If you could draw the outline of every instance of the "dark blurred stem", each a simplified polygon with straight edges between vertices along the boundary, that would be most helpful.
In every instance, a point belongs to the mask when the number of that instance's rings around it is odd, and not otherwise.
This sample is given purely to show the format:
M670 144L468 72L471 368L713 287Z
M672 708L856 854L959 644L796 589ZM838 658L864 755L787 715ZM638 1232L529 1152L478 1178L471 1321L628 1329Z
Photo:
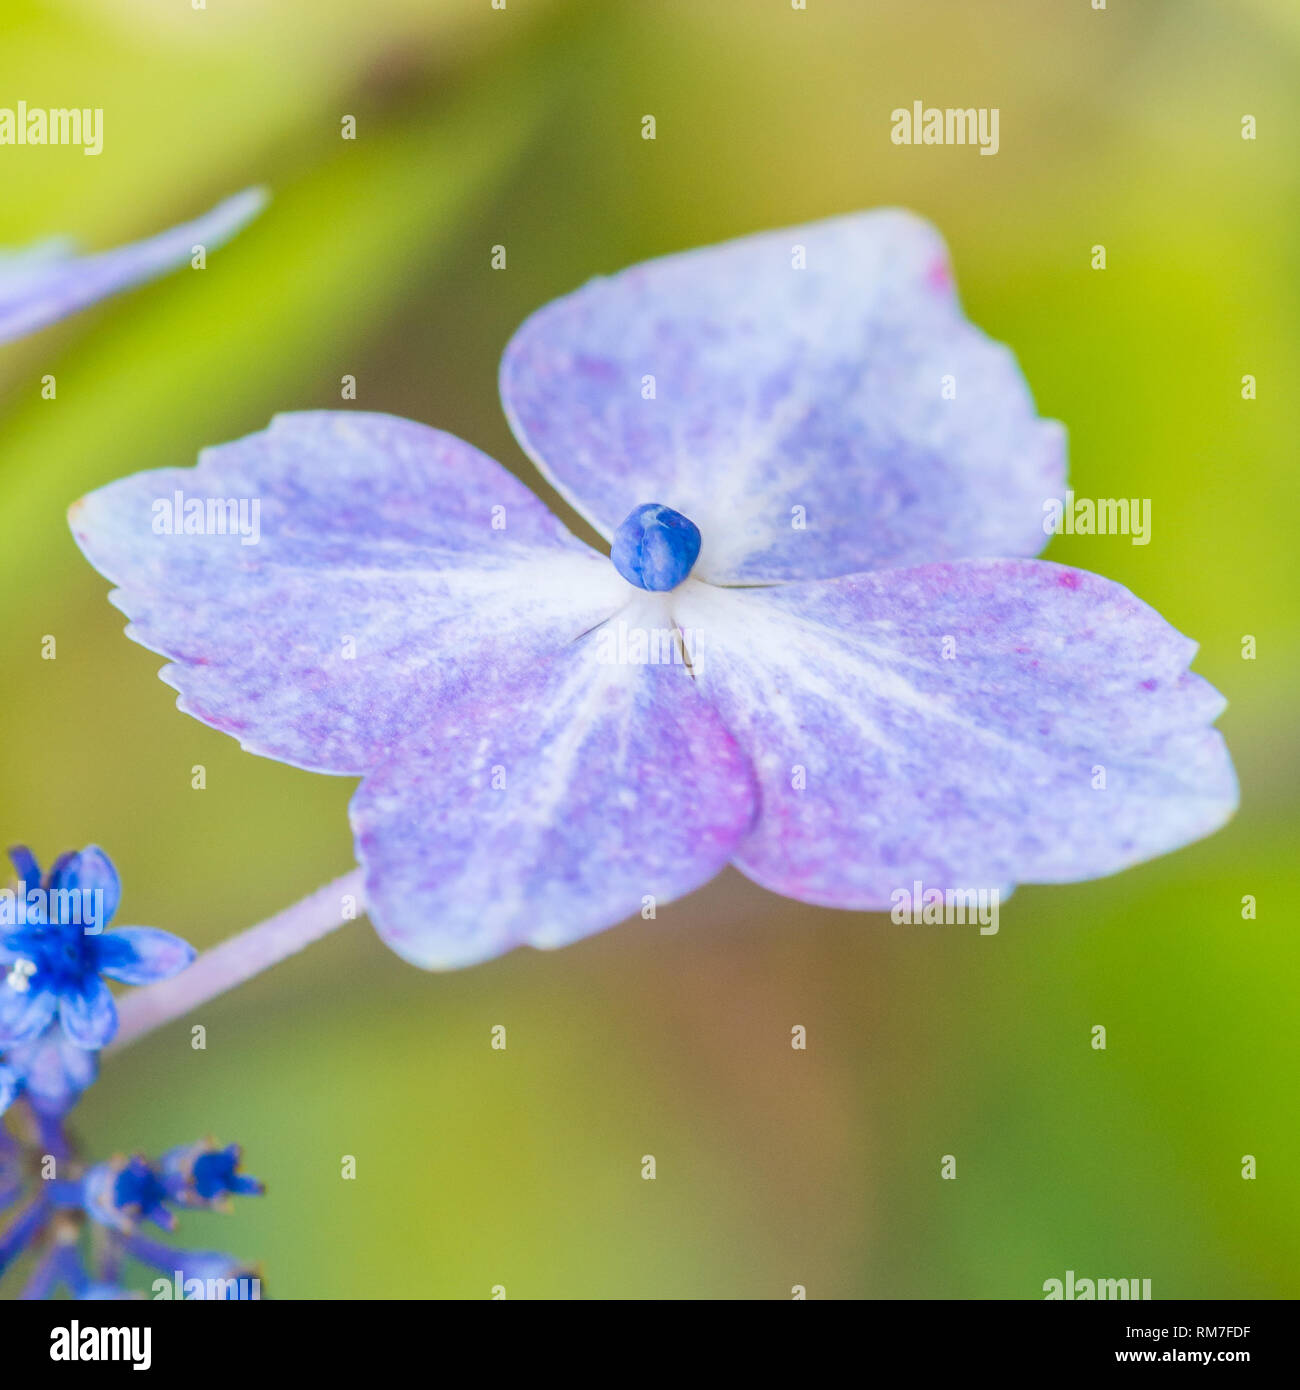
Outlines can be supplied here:
M37 1134L37 1143L41 1150L57 1159L63 1159L72 1157L72 1147L65 1130L61 1118L47 1115L41 1112L33 1111Z
M4 1274L12 1263L36 1240L49 1218L52 1208L43 1195L38 1195L12 1222L0 1236L0 1277Z
M174 1270L181 1255L176 1249L145 1237L134 1235L124 1238L121 1245L125 1252L134 1258L161 1271L170 1273Z
M355 869L280 912L200 955L188 968L174 978L137 989L119 1000L119 1030L104 1055L116 1052L150 1032L179 1017L249 979L361 915L364 910L362 870Z
M50 1297L61 1276L64 1257L64 1248L56 1243L49 1246L41 1256L28 1282L19 1295L20 1300L43 1300Z

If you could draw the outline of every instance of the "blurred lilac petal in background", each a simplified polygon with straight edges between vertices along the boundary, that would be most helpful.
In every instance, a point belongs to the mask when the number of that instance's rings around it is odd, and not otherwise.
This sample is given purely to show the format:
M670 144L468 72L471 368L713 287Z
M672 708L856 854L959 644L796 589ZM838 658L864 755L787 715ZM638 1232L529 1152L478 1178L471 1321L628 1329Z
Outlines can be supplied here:
M221 202L201 217L143 240L100 253L80 255L68 239L48 240L18 251L0 251L0 345L19 338L73 314L102 299L172 271L190 261L197 245L209 252L235 235L264 208L268 196L261 188L250 188Z

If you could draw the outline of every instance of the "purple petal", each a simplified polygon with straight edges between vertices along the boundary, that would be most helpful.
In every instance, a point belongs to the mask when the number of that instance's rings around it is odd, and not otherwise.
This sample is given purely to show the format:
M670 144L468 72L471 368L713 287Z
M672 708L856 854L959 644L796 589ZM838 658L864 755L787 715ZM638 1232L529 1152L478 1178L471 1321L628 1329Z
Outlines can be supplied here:
M100 1049L111 1040L117 1029L117 1014L111 993L102 981L96 978L80 993L64 994L60 1001L59 1010L60 1021L69 1039L81 1048Z
M41 886L42 877L38 862L27 846L17 844L9 849L8 856L13 866L19 884L23 890L24 894Z
M60 1114L70 1108L79 1094L95 1080L98 1067L97 1053L83 1049L70 1042L59 1025L55 1024L43 1032L40 1037L9 1051L8 1060L22 1079L24 1094L29 1103L44 1113Z
M607 537L641 503L663 503L690 518L703 534L696 576L721 583L820 577L969 556L1035 554L1044 547L1043 502L1064 486L1064 434L1057 423L1040 421L1013 356L961 318L941 237L914 215L890 209L841 217L660 259L594 282L534 313L513 337L501 364L501 397L517 438L550 480ZM955 383L955 398L945 399L946 377ZM807 267L793 268L800 247Z
M156 277L189 262L196 244L210 251L235 234L262 209L267 199L264 190L252 188L221 202L202 217L142 241L94 255L78 256L68 241L46 242L21 252L0 254L0 344L30 333L117 292Z
M112 918L120 901L121 888L118 873L107 855L99 846L91 845L82 850L61 855L50 870L49 883L51 893L64 892L99 893L102 897L85 900L85 915L67 919L94 925L101 930Z
M491 691L478 692L361 785L350 809L372 917L383 939L404 958L430 970L462 966L500 954L522 943L548 948L571 942L692 890L720 871L752 824L756 802L750 767L681 666L603 664L599 633Z
M101 972L111 978L130 985L142 985L169 978L177 974L192 962L196 953L189 943L169 932L150 927L121 927L113 930L102 937L99 944Z
M1238 801L1235 777L1221 737L1209 727L1225 703L1206 682L1186 670L1196 646L1119 585L1094 575L1040 561L966 561L765 590L725 591L690 582L673 598L676 621L705 633L698 682L757 766L764 816L736 863L757 882L792 897L839 907L885 908L898 887L990 888L1018 882L1065 882L1108 874L1208 835L1229 817Z
M356 775L376 766L410 733L436 720L446 699L494 674L559 649L612 613L631 591L607 561L573 538L533 495L498 464L455 437L389 415L315 412L277 417L266 431L203 453L198 468L139 474L95 491L72 509L72 529L89 560L120 587L112 599L130 617L129 636L176 662L162 676L180 691L179 708L238 738L245 748L313 770ZM247 534L158 534L154 516L173 518L176 491L186 500L243 499Z
M47 991L33 989L29 983L27 989L18 989L9 983L9 974L0 968L0 1047L24 1042L39 1035L54 1016L57 1004L55 996Z

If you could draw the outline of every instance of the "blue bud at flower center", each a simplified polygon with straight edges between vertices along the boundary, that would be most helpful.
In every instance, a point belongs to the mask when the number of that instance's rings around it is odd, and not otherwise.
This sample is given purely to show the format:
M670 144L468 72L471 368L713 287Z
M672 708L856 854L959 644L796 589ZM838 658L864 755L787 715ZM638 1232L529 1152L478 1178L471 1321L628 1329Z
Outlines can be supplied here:
M648 503L636 507L615 531L611 549L611 559L618 572L630 583L644 590L661 592L674 589L688 577L699 554L701 546L701 532L688 517L662 504Z

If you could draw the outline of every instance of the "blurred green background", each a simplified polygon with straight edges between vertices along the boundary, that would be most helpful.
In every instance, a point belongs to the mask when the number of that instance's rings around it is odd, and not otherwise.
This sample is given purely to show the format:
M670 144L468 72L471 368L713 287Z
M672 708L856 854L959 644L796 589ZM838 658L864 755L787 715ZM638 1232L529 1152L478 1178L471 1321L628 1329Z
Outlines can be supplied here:
M609 1297L819 1297L1037 1297L1051 1276L1150 1277L1156 1298L1300 1295L1296 995L1295 485L1300 14L1289 0L1065 0L991 4L760 0L628 0L610 5L477 0L212 0L202 12L176 0L8 0L0 24L0 104L103 106L105 151L3 149L0 246L70 232L95 249L162 229L257 181L275 200L201 275L185 270L0 352L0 583L4 598L0 835L51 855L96 840L113 854L126 884L121 916L212 944L350 867L349 782L261 761L175 710L154 656L131 643L63 521L73 498L126 472L192 462L198 448L261 428L274 410L339 406L340 377L357 376L360 408L395 412L457 432L539 485L499 413L494 372L508 334L529 311L589 277L659 253L871 205L904 204L934 219L949 240L967 312L1017 351L1042 410L1070 428L1072 484L1080 495L1151 497L1154 539L1057 538L1050 555L1118 578L1202 643L1197 668L1230 697L1223 723L1244 786L1241 815L1211 840L1107 881L1017 893L996 937L806 907L765 894L733 872L671 909L555 954L525 951L460 974L427 976L390 954L362 922L114 1059L73 1117L89 1155L158 1150L207 1132L239 1140L270 1193L231 1214L185 1217L182 1242L260 1259L269 1295L285 1297ZM889 111L914 102L999 107L1001 152L892 146ZM190 1050L188 1023L207 1026L208 1050Z

